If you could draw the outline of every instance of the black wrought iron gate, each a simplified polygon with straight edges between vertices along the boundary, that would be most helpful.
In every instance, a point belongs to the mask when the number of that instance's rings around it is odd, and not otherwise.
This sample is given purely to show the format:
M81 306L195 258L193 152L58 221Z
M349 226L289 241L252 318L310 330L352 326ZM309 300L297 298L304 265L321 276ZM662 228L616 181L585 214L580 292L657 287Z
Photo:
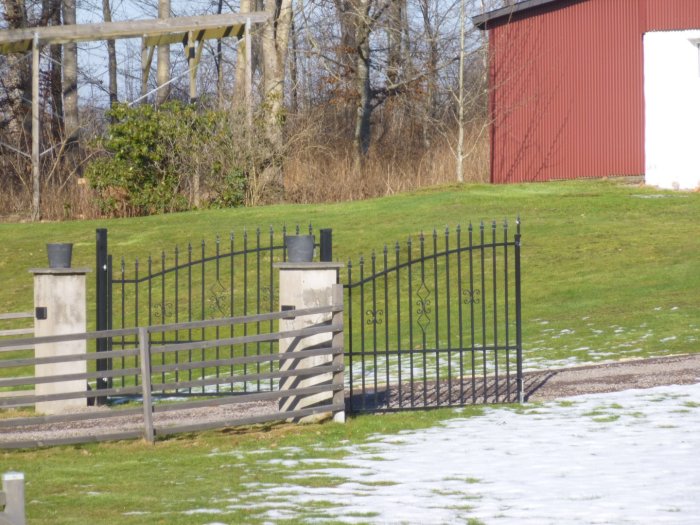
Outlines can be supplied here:
M350 409L356 412L421 408L483 403L506 403L521 400L522 384L520 259L520 221L516 222L515 232L511 232L508 223L474 226L425 236L421 233L416 239L408 239L403 248L399 243L347 267L345 324L346 378L350 395Z
M500 225L495 222L409 238L404 244L397 243L356 263L349 262L344 276L346 379L350 411L362 412L519 401L522 396L522 369L520 267L520 221L513 230L506 221ZM272 264L285 260L284 230L277 236L272 230L215 241L214 249L190 244L183 250L127 264L123 259L114 269L107 250L107 230L97 230L97 329L110 329L268 312L276 309L277 278ZM98 352L135 345L135 341L116 339L98 341ZM321 260L331 260L331 230L321 230ZM205 335L189 332L176 335L178 342L198 340ZM120 366L108 357L97 361L98 371ZM99 379L98 388L112 387L108 379ZM250 348L253 354L266 349Z
M214 243L188 243L182 250L176 246L172 251L127 262L123 256L115 265L108 251L107 229L97 230L96 306L97 330L103 330L186 322L271 312L277 309L278 276L273 267L275 263L285 261L287 256L284 239L289 234L299 235L302 229L298 226L289 233L285 227L280 231L256 229L252 232L244 231L239 237L232 233L226 238L217 237ZM122 337L97 341L97 350L109 355L109 350L132 347L138 343L132 338ZM318 237L319 259L329 261L332 256L332 230L320 229ZM164 333L159 343L198 341L205 337L203 332L188 330L183 333L174 333L176 340L168 342ZM97 361L97 370L110 370L116 367L125 367L128 363L115 363L108 357ZM250 330L267 330L259 322L257 326L243 326L243 335L253 335ZM108 379L98 379L97 389L112 387ZM258 354L263 351L257 343L253 349L244 344L244 351ZM313 233L312 225L308 225L308 233Z

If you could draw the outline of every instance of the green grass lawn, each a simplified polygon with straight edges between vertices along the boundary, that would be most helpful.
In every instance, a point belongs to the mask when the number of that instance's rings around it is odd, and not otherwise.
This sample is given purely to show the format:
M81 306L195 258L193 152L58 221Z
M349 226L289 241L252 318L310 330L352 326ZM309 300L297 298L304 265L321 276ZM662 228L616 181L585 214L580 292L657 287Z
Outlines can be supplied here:
M279 425L180 436L152 445L137 441L26 451L0 452L0 472L13 470L25 472L27 521L32 524L147 524L240 523L253 524L269 522L261 513L276 507L276 502L261 499L255 492L258 485L291 483L297 486L332 486L343 481L326 475L301 479L294 477L296 460L311 458L323 459L329 467L343 456L334 446L362 443L373 434L393 434L403 430L426 428L455 415L453 410L439 410L352 418L347 424ZM324 510L310 505L306 513L290 520L280 520L275 523L307 523ZM196 514L200 510L213 508L225 511L220 514ZM461 411L460 417L481 413L479 407Z
M31 224L0 224L0 275L5 283L0 294L0 312L32 310L32 280L27 268L46 266L45 243L52 241L74 242L74 266L95 267L95 228L109 228L110 253L130 261L150 255L158 258L162 249L170 253L175 245L185 246L188 241L213 240L218 233L225 239L232 230L239 236L245 228L249 229L313 224L315 228L334 228L334 257L341 261L353 260L413 235L484 220L523 217L523 299L525 367L691 352L699 350L700 326L696 306L700 283L700 239L697 234L700 221L700 194L662 191L617 181L578 181L521 185L470 185L440 188L367 201L325 205L285 205L244 209L212 210L133 219ZM94 321L94 277L89 275L89 318Z
M523 217L523 302L525 367L694 352L700 351L700 317L697 310L700 293L700 193L666 192L613 181L576 182L525 185L445 187L369 201L329 205L260 207L251 209L215 210L136 219L32 224L0 224L0 313L32 310L32 283L28 268L45 266L45 242L64 241L75 242L74 265L94 267L95 228L109 228L110 253L131 259L170 250L175 245L253 228L313 223L315 228L334 228L334 257L345 262L413 234L486 220ZM403 429L428 427L455 414L449 410L355 417L345 425L271 426L252 431L232 430L180 436L150 446L140 441L25 451L0 452L0 471L17 470L25 472L29 523L259 523L259 510L273 507L273 502L255 500L254 487L260 483L282 483L292 475L294 456L334 459L333 444L360 443L373 433L394 433ZM234 506L224 515L184 514L215 505L219 508ZM312 509L289 523L306 523L323 509ZM303 483L330 486L339 480L312 477ZM92 296L95 279L89 279Z

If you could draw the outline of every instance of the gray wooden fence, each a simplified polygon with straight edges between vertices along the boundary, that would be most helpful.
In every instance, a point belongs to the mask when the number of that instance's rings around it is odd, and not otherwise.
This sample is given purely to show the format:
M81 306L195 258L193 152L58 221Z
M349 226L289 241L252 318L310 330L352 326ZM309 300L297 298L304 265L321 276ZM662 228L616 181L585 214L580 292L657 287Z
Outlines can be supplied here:
M6 327L0 330L0 341L27 335L34 335L34 330L33 321L34 315L30 312L20 312L16 313L0 313L0 326ZM25 344L21 343L15 347L7 347L0 348L0 361L7 352L13 352L16 356L23 352L27 353L34 350L33 344ZM0 398L5 397L11 393L0 389ZM8 326L12 326L12 328L5 328Z
M22 328L6 329L0 330L0 337L27 335L34 334L33 324L31 327ZM20 319L33 319L34 315L30 312L21 312L19 313L8 313L0 314L0 321L12 321Z
M38 402L85 398L85 409L54 415L34 415L30 413L0 421L0 448L20 448L125 439L143 437L150 441L169 434L301 418L315 414L344 412L343 342L343 297L332 306L202 321L36 338L0 340L0 405L0 409L20 409ZM17 352L37 344L82 340L92 341L122 337L138 342L134 346L118 350L39 358L27 357ZM301 338L323 333L333 334L331 342L300 351L279 352L278 341L282 338ZM77 362L82 360L88 361L87 373L35 377L33 367L43 364ZM327 391L326 402L299 410L281 411L278 403L282 397L311 395ZM280 319L330 313L333 320L292 331L279 331L276 324ZM55 383L84 379L85 390L58 394L35 395L32 390L38 383ZM279 379L285 377L305 377L331 373L332 381L310 387L279 390ZM324 364L305 369L280 367L280 361L299 360L312 356L328 356ZM95 364L98 359L111 359L110 369L97 371ZM97 390L91 387L99 378L108 380L110 388ZM97 406L99 400L108 400L107 405ZM248 331L246 325L253 325L257 329ZM267 334L259 327L269 327Z

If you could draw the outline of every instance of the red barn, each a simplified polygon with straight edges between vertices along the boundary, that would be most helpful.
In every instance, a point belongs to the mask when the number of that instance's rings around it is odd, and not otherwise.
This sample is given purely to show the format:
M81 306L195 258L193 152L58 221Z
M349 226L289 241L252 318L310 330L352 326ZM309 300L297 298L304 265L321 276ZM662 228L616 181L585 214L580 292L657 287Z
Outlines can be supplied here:
M645 123L645 114L650 109L645 103L645 73L646 35L655 32L675 32L700 29L700 0L529 0L475 17L473 21L478 28L488 31L491 133L491 182L500 183L593 177L642 175L649 170L649 144L645 144ZM690 77L698 77L698 39L693 40L691 34L683 40L695 57ZM664 92L663 96L647 93L647 97L660 100L655 111L662 117L673 109L663 108L663 99L674 98L673 93ZM688 175L696 186L700 181L700 165L691 167L698 175ZM652 64L648 68L664 66L661 58ZM655 141L663 140L654 138L651 150L660 151ZM661 157L671 155L663 145ZM653 166L659 166L655 152ZM659 74L646 71L647 77ZM700 100L700 90L694 96Z

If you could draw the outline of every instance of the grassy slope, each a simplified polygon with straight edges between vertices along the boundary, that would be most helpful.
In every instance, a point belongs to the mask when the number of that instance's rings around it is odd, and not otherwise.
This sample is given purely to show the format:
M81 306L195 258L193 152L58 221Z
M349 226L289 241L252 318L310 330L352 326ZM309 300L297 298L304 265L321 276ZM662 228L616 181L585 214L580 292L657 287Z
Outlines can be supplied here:
M699 238L700 194L674 194L605 182L577 182L520 186L474 186L441 189L371 201L325 206L284 206L245 210L211 211L132 220L30 225L0 225L0 274L6 283L0 293L0 312L31 308L31 280L25 269L44 264L44 241L67 240L77 242L77 264L93 265L95 227L108 226L114 255L142 256L181 242L251 226L312 221L318 227L334 227L335 255L343 260L422 230L473 220L510 217L520 212L524 222L524 302L526 359L529 364L577 357L582 360L601 358L596 352L612 352L607 358L698 351L700 332L697 310L700 281ZM68 447L26 452L0 452L0 472L15 469L27 473L27 510L31 523L260 523L255 511L275 503L256 499L255 486L259 483L283 484L294 472L281 461L304 457L334 458L333 443L361 443L373 433L429 426L453 414L449 409L429 412L357 417L347 425L277 426L256 433L214 432L168 440L153 447L137 442ZM183 511L207 508L225 509L229 505L238 506L221 514L186 515ZM333 485L337 479L311 478L292 483ZM308 522L320 508L290 522Z
M36 224L0 224L0 274L5 284L0 295L0 312L31 310L31 278L26 268L45 265L45 241L74 241L76 265L94 266L94 228L108 227L111 252L117 257L144 258L188 241L213 240L216 234L241 233L245 226L250 228L312 223L316 228L331 227L334 231L334 257L344 261L419 232L482 220L523 217L524 330L527 364L593 360L697 351L700 327L695 306L700 288L700 239L697 235L700 212L700 193L670 193L610 181L576 182L502 186L483 185L442 188L374 200L330 205L282 206L229 210L214 210L139 219Z

